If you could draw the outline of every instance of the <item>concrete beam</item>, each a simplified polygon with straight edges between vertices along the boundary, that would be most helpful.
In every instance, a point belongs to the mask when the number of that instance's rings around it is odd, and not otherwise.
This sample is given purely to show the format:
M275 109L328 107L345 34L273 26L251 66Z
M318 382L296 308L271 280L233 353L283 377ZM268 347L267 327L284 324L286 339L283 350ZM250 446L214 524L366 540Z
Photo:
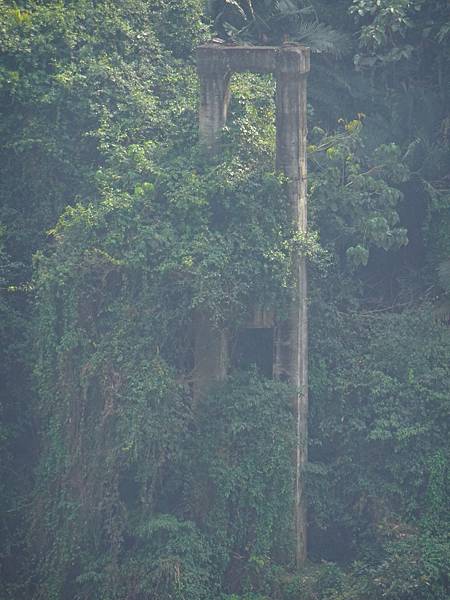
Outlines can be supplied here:
M287 44L279 47L267 46L230 46L212 43L197 47L197 68L200 75L209 75L218 71L229 73L237 72L274 73L280 70L288 69L297 73L302 74L309 72L310 66L310 56L309 49L295 44Z

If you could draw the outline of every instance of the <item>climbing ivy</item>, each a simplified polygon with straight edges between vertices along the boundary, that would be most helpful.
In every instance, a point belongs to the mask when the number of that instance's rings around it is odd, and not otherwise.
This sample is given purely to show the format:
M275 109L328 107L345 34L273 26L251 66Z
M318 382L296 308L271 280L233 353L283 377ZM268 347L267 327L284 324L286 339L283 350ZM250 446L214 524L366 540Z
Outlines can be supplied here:
M309 82L309 235L299 236L288 221L283 177L274 172L274 82L271 77L233 76L229 119L221 141L221 154L213 159L197 146L197 94L193 48L214 33L201 1L43 2L2 0L0 20L1 176L0 195L1 333L8 343L1 347L2 486L1 551L2 598L173 600L224 598L228 600L379 600L442 600L448 596L448 482L447 419L449 349L446 270L448 259L448 22L445 1L354 0L294 2L314 51ZM308 256L310 279L310 461L307 471L309 515L309 562L299 571L292 570L290 523L292 427L288 387L268 379L258 366L235 365L228 379L197 405L192 402L192 317L199 305L229 331L232 345L252 303L283 309L291 295L290 258L297 247ZM274 14L282 3L264 2L264 10Z

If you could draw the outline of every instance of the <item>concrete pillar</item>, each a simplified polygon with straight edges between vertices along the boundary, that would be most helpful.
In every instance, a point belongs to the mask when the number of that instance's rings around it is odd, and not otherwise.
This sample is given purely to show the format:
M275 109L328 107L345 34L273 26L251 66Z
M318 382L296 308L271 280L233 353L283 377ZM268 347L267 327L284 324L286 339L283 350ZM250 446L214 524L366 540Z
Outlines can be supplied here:
M226 122L229 99L229 87L230 72L224 65L220 55L207 56L199 54L197 65L200 83L199 134L200 141L212 161L218 154L220 133ZM212 383L222 380L226 377L228 362L228 342L226 332L212 321L206 310L199 307L194 317L194 372L193 395L195 406L205 396Z
M210 318L207 312L198 309L194 317L194 381L193 385L194 395L194 405L197 405L200 400L204 397L212 383L223 380L226 377L228 364L228 343L226 331L214 323Z
M292 269L295 293L289 307L287 319L277 325L275 336L274 376L288 380L296 389L293 405L296 427L294 511L294 520L297 566L306 560L307 524L304 473L307 460L308 406L308 338L307 303L307 274L305 257L298 251L294 253ZM307 233L307 206L306 185L307 181L306 158L306 76L309 66L304 63L305 56L286 50L278 54L276 74L276 165L287 177L288 208L295 226L299 232Z
M212 153L212 155L217 154L220 133L226 123L229 100L229 82L231 73L224 62L220 54L214 53L208 54L198 53L197 68L199 76L200 86L199 127L199 135L201 143L205 145Z

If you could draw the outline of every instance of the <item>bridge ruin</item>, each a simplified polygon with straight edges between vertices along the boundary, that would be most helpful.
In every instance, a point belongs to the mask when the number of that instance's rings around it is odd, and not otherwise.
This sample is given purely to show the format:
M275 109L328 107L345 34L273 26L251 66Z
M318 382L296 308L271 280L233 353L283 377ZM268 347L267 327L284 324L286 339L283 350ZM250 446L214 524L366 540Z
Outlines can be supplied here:
M301 233L307 232L306 97L306 80L310 68L308 48L293 44L286 44L280 47L266 46L238 46L210 43L197 48L197 67L200 83L199 139L211 155L220 151L220 133L226 123L230 96L229 85L231 75L236 72L272 73L276 81L276 169L286 175L288 207L294 226ZM273 377L288 381L296 390L293 405L296 427L296 444L294 461L295 479L293 518L296 564L300 564L306 559L307 528L306 503L304 488L304 473L307 460L308 414L308 328L307 305L307 272L305 256L297 250L291 262L296 294L290 304L287 317L283 317L255 308L249 328L273 328ZM229 364L228 333L213 323L206 314L199 311L195 321L194 358L195 368L194 401L201 400L211 384L225 378Z

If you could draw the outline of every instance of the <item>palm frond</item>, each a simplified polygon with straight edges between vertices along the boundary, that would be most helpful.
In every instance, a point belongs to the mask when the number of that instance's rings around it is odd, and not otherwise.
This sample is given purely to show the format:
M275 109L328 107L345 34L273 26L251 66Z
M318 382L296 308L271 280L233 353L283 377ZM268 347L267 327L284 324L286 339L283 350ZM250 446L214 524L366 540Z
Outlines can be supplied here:
M213 15L218 33L248 42L278 44L287 39L309 46L313 52L330 54L339 57L350 49L350 41L348 36L319 21L313 4L305 6L298 0L262 0L257 3L250 0L224 0L220 2L210 2L210 10L217 11Z
M296 41L310 47L313 52L330 54L337 57L341 56L349 51L350 47L350 40L348 36L336 30L329 26L319 22L301 22L297 30L292 37Z

